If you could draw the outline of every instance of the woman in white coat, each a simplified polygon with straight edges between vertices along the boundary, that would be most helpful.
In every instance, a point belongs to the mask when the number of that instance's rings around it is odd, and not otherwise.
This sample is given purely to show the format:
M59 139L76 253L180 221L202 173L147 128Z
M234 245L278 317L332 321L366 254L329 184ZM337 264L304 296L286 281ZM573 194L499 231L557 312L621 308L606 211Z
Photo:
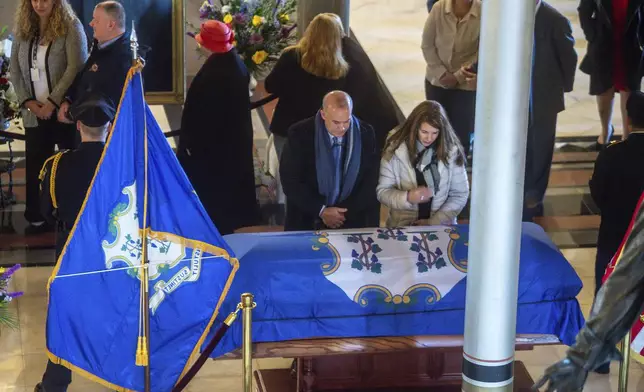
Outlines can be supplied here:
M456 218L466 205L469 195L469 186L463 148L450 123L443 107L437 101L425 101L418 105L403 124L392 132L387 141L381 162L379 184L377 188L378 201L389 208L387 227L399 227L413 225L451 225L456 223Z

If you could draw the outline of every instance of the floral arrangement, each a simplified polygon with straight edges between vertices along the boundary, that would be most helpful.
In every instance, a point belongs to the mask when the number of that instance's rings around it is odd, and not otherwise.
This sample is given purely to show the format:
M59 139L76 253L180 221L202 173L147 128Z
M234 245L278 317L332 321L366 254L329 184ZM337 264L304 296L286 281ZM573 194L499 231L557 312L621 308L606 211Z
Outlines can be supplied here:
M18 99L14 89L9 79L10 51L12 42L10 37L3 38L8 30L6 26L0 31L0 130L4 130L8 125L11 120L18 120L21 116Z
M269 71L285 48L295 43L292 33L296 26L291 20L296 8L296 0L205 0L199 10L200 20L218 20L229 25L235 33L235 46L249 71L255 76L264 72ZM200 31L197 27L194 32L188 34L193 37Z
M21 292L16 292L12 293L8 292L8 286L12 276L20 268L19 264L7 269L0 267L0 327L5 326L11 328L17 328L18 324L18 320L16 318L11 312L9 308L9 303L15 298L24 294Z

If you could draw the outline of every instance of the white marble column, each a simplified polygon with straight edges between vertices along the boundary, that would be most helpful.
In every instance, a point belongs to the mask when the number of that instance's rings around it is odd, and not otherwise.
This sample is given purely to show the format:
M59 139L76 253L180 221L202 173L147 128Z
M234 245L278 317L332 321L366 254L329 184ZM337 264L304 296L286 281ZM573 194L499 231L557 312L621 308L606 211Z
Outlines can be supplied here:
M485 0L483 6L479 58L472 186L472 203L470 221L465 332L462 391L509 392L513 390L513 370L515 345L520 243L529 100L531 78L535 7L535 1L499 0Z

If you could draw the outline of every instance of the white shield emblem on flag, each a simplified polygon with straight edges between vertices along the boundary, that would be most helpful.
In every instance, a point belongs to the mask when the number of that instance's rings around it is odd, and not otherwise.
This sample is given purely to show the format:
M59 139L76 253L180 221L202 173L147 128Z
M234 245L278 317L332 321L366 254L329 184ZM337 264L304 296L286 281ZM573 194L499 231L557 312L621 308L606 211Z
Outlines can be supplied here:
M421 298L427 304L434 304L446 295L467 275L467 240L456 228L445 226L383 229L361 231L352 230L324 233L319 233L313 249L318 250L324 247L328 248L332 254L331 259L322 263L321 268L326 278L345 292L347 296L360 305L365 307L375 300L402 306L413 303L415 298Z
M181 261L186 260L186 255L189 250L182 243L160 239L147 235L147 242L149 269L149 279L153 283L154 293L150 300L150 308L154 314L165 298L185 282L192 282L199 279L201 268L202 251L198 249L191 250L190 267L184 266L177 271L173 271ZM110 214L106 239L103 240L102 246L105 256L105 265L109 269L140 266L142 257L142 232L139 228L139 222L137 209L136 182L122 190L122 195ZM134 278L140 279L140 269L130 269L126 272Z

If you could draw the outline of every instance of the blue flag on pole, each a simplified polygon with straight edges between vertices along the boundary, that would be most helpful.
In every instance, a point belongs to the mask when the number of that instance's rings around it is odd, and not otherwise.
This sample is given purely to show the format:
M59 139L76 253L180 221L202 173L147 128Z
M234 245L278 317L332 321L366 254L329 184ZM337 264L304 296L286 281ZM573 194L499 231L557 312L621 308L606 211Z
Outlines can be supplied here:
M151 390L157 392L170 391L187 369L200 349L232 282L238 263L206 213L145 101L140 70L134 67L128 75L113 128L80 213L50 279L47 325L47 346L50 359L117 391L140 391L144 389L144 368L137 365L137 345L144 334L142 269L143 247L146 242L149 276L150 352Z

